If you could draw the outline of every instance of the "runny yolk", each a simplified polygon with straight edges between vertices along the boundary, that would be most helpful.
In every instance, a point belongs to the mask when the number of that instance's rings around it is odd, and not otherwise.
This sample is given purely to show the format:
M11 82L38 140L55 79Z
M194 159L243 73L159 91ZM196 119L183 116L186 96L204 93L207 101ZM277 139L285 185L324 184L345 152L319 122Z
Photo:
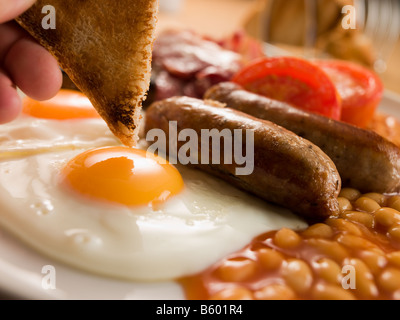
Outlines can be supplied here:
M94 200L104 200L110 202L129 206L144 205L156 205L165 201L170 197L179 193L183 187L183 180L178 170L166 161L160 157L150 154L143 150L121 147L106 147L84 152L71 160L63 169L61 173L61 180L77 192Z
M99 118L99 115L87 97L83 94L77 91L64 89L61 89L56 96L49 100L43 101L37 101L27 97L24 98L23 103L23 113L37 118L61 120L71 119L92 118Z

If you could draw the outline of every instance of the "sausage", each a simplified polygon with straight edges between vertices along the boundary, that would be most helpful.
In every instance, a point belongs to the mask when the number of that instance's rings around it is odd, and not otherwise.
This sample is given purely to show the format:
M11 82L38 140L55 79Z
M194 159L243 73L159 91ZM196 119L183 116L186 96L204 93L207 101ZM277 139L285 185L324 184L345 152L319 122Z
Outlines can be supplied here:
M302 111L290 105L255 94L246 91L236 84L228 82L214 86L205 94L205 98L219 101L232 108L261 119L268 120L281 126L312 142L319 147L333 160L341 177L343 186L355 188L363 192L396 193L400 191L400 149L395 145L373 131L365 130L343 122L332 120L326 117Z
M283 206L302 217L314 220L320 220L339 213L338 197L341 187L340 177L333 162L316 145L271 122L258 119L215 102L186 97L175 97L153 103L146 112L145 119L145 131L147 138L154 128L167 134L165 152L170 150L169 139L172 134L170 130L170 122L175 120L177 132L181 132L185 129L192 129L200 138L204 130L216 130L220 132L228 129L231 133L238 129L242 138L249 132L253 134L253 140L242 139L242 150L249 150L249 144L253 144L253 160L254 170L245 176L236 174L238 164L234 162L215 163L211 160L208 164L201 161L193 161L190 165L223 179L233 185L264 199L269 202ZM201 148L205 145L203 140L198 139L197 146L197 160L201 158ZM178 150L185 145L186 140L176 138ZM233 156L222 153L226 147L225 143L221 143L219 151L225 156ZM206 151L210 160L214 149L211 147Z

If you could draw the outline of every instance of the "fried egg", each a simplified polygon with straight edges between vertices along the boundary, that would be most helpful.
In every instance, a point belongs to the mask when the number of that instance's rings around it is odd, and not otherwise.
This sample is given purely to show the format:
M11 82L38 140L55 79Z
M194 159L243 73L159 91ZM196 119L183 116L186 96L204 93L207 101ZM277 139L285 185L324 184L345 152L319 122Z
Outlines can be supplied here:
M88 271L109 276L134 280L161 280L172 279L201 271L222 257L244 246L255 236L263 232L285 226L296 229L305 226L301 221L288 213L271 206L201 172L183 168L176 169L169 164L160 164L157 158L147 158L142 151L120 147L108 147L87 151L72 151L42 154L0 163L0 201L2 208L1 224L41 252L56 259Z
M39 102L29 98L24 98L23 108L23 112L17 120L0 126L0 159L19 157L50 151L99 147L119 144L119 142L110 131L105 123L99 116L86 96L78 92L70 90L62 90L53 99L43 102Z
M64 126L47 127L53 120L38 120L39 130L51 130L63 137L68 149L51 149L52 142L43 137L36 139L41 152L25 152L24 156L0 157L0 224L33 248L47 256L88 272L122 279L144 281L156 281L169 280L200 272L223 257L244 247L256 236L267 231L287 227L295 229L306 228L306 223L286 210L278 208L239 190L222 181L199 171L179 166L173 166L160 157L149 154L145 149L136 149L114 146L98 147L95 130L90 129L95 139L91 141L66 135L68 124L74 133L89 128L92 119L66 121ZM28 137L19 136L20 142L35 150L35 142ZM24 119L20 118L13 123L24 133ZM0 142L0 148L12 141Z

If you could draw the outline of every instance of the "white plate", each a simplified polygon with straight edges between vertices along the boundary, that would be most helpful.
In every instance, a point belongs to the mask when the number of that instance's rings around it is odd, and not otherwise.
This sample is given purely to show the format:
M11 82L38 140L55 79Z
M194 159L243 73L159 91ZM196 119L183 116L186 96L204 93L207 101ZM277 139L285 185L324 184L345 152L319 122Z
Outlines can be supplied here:
M144 284L120 281L93 275L74 269L54 261L37 253L3 230L0 230L0 299L64 299L71 299L78 300L82 299L97 300L127 299L134 300L161 300L184 299L183 291L176 283L158 283ZM55 272L55 289L49 288L49 265Z

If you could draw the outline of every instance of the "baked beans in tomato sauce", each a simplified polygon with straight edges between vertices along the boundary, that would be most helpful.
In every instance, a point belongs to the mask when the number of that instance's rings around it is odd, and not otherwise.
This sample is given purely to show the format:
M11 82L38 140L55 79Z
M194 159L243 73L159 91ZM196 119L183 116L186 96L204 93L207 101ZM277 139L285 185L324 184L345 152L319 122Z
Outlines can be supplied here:
M328 218L324 223L313 224L305 230L295 231L286 228L264 234L256 238L244 249L225 258L200 274L180 279L188 299L203 300L323 300L395 300L400 299L400 196L388 196L375 193L363 194L353 189L343 189L339 197L340 215Z

